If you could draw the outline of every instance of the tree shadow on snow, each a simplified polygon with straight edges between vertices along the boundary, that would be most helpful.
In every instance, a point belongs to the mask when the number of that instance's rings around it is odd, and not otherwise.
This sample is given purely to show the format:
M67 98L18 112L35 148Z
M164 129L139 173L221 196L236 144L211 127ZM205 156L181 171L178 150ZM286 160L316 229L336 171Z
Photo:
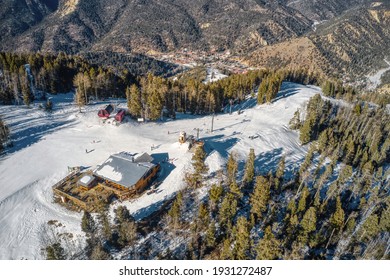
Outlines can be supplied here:
M298 84L289 82L284 82L281 87L281 89L278 93L275 99L272 100L272 102L275 102L288 97L291 96L292 96L298 93L301 88L302 90L303 85Z
M54 121L47 123L37 123L32 126L26 125L21 129L19 128L16 132L12 132L12 124L11 129L11 135L12 147L10 147L5 151L8 153L13 153L32 145L40 141L41 140L45 140L45 136L66 127L70 127L73 122L72 120L66 120L64 121Z
M228 157L229 153L228 150L234 146L239 140L239 139L234 137L230 138L227 138L223 135L214 135L216 136L212 136L203 138L201 139L204 140L205 144L205 150L207 154L210 154L214 150L220 153L221 156L225 158Z
M265 175L269 173L270 169L273 173L276 170L279 163L282 157L283 153L283 148L278 148L271 151L268 151L260 154L256 156L255 163L255 169L257 174Z

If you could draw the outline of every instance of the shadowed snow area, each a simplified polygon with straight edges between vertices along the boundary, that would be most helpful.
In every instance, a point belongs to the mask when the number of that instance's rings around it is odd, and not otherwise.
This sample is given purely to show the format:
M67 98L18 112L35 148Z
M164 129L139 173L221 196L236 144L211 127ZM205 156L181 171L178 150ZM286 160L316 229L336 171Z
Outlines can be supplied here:
M181 130L194 135L199 127L200 138L205 140L208 155L206 162L210 168L209 173L217 172L226 161L229 153L234 151L241 162L245 160L250 148L254 148L256 155L256 167L259 173L265 173L276 166L282 155L287 155L287 164L291 169L303 158L306 151L305 147L300 146L297 133L288 129L288 123L297 108L301 108L313 95L320 92L319 88L299 85L285 82L274 103L257 106L255 100L250 98L234 107L233 113L216 115L214 121L214 133L210 132L212 116L197 116L178 114L175 121L139 124L129 119L119 126L101 122L97 116L97 111L109 102L90 105L81 112L73 103L71 94L53 96L54 110L51 114L40 110L37 105L28 110L25 106L0 106L0 113L10 128L15 146L0 157L0 234L0 259L41 259L40 249L43 247L42 240L48 220L56 220L61 223L58 231L72 233L76 244L83 244L84 236L80 228L81 214L69 211L53 202L51 186L66 175L68 166L80 166L95 168L109 158L110 155L123 151L134 153L147 152L170 161L162 163L159 180L163 180L155 192L124 203L137 220L150 214L161 206L163 202L184 187L183 178L185 172L190 169L192 155L185 144L179 144L178 139ZM115 100L118 109L127 107L125 100ZM113 207L117 207L120 203L114 203Z

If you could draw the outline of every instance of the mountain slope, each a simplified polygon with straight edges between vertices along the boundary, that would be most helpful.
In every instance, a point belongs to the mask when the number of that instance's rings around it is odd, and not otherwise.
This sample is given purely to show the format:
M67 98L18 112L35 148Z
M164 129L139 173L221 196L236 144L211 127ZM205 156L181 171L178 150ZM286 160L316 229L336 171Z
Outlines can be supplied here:
M313 42L329 62L338 72L342 72L352 76L361 76L366 74L371 70L377 70L386 65L383 60L390 55L390 3L380 2L361 8L353 9L335 21L327 23L319 27L317 31L311 38Z
M329 0L325 1L317 0L287 0L286 5L299 11L307 17L312 20L319 21L328 20L337 16L341 14L345 11L357 6L368 1L364 0L345 0L341 1L335 0Z
M310 68L328 76L338 76L346 78L361 78L369 73L385 67L384 59L390 55L390 5L384 2L376 2L378 3L369 4L351 9L340 16L317 26L316 30L303 37L278 44L268 48L260 48L248 55L246 59L251 66L263 66L275 68L283 66Z
M312 22L296 10L288 7L275 0L264 1L254 0L204 0L198 1L174 0L132 0L128 1L78 0L66 1L62 0L55 11L36 18L29 27L21 30L25 32L8 32L1 43L3 49L22 51L55 51L78 52L86 49L124 51L143 51L150 50L167 51L185 47L196 49L214 49L239 48L248 44L270 44L301 35L310 30ZM13 19L22 18L30 12L21 10L12 15ZM1 23L8 22L8 18L4 17ZM12 4L18 2L11 0Z
M24 0L19 1L15 0L0 0L0 6L2 7L0 10L0 34L2 34L2 38L10 37L15 36L22 33L43 20L43 18L51 13L57 9L59 4L58 0L32 0L28 1Z

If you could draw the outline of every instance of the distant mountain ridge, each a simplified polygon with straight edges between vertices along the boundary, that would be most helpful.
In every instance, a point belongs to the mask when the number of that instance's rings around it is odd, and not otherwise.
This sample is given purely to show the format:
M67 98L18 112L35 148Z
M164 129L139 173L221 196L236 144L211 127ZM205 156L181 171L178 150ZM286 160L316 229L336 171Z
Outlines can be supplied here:
M343 71L361 75L367 72L365 68L367 64L380 63L389 51L389 16L388 1L344 0L346 1L326 0L200 0L196 1L180 0L0 0L0 5L5 8L0 12L0 50L16 52L58 52L62 51L67 53L102 52L131 53L168 52L186 48L190 50L217 51L231 50L233 54L246 58L251 65L278 67L297 63L293 60L297 57L304 63L325 73ZM369 65L369 71L376 67Z
M1 29L3 36L0 44L2 49L21 51L48 51L53 52L64 51L70 53L88 50L105 50L126 52L133 51L144 52L148 50L169 51L185 47L196 49L239 49L245 46L268 45L299 36L311 30L312 20L296 9L286 1L268 0L200 0L196 1L180 0L28 0L0 0L0 4L6 7L0 17Z

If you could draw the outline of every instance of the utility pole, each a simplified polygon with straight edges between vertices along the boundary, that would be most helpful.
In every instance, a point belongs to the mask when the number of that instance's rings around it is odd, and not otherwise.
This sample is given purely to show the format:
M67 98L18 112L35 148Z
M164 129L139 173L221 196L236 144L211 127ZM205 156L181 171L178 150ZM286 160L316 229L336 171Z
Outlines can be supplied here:
M199 133L200 129L198 128L196 128L192 129L197 131L197 135L196 139L198 142L199 138Z
M215 114L214 112L212 116L211 127L211 134L213 132L214 120Z
M185 100L184 109L184 113L186 113L187 97L187 90L185 90Z

